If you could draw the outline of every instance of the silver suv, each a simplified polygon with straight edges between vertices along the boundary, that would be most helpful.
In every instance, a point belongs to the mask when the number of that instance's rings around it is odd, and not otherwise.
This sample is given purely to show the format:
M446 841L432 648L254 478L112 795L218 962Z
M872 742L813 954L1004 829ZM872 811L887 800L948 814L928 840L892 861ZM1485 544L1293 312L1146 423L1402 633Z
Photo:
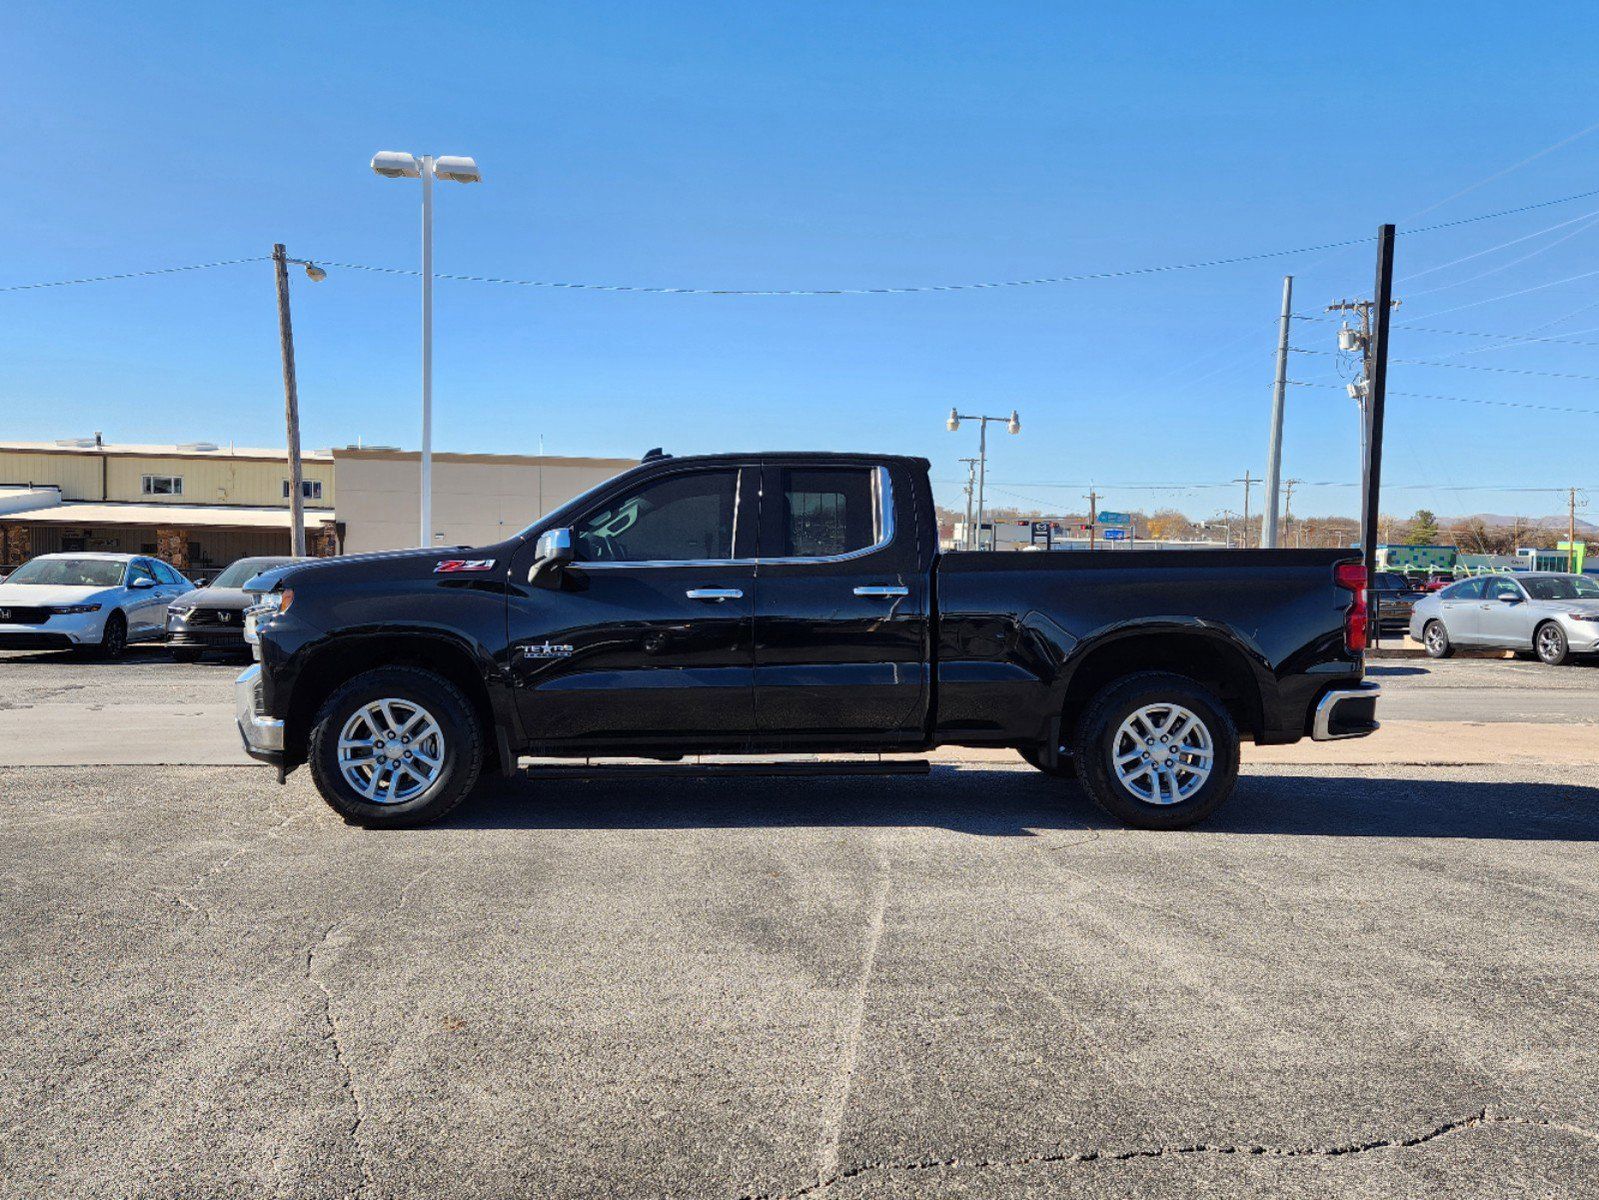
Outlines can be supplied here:
M1499 648L1530 652L1549 665L1563 664L1573 655L1599 653L1599 581L1581 574L1533 572L1526 573L1485 575L1455 583L1415 603L1408 631L1435 658L1449 657L1457 647Z

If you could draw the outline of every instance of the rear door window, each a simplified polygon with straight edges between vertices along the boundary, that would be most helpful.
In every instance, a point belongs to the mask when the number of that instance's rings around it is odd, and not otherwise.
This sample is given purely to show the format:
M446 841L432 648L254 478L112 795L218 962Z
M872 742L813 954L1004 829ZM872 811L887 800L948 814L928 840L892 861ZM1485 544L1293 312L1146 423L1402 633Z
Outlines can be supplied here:
M782 470L783 539L782 556L789 558L818 558L833 557L871 548L879 539L877 505L871 468L786 468Z
M1481 599L1485 580L1478 578L1461 582L1442 589L1439 594L1441 599L1450 600L1462 600Z

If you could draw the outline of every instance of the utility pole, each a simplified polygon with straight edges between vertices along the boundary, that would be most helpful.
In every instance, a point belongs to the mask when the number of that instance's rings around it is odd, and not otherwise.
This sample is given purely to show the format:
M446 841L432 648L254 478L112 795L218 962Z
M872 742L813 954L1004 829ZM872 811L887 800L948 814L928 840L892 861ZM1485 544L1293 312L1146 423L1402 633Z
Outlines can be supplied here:
M1247 469L1245 475L1232 481L1232 482L1244 484L1243 530L1241 548L1248 548L1249 540L1249 522L1251 486L1261 481L1257 478L1252 478L1250 473Z
M1089 517L1090 551L1096 550L1097 515L1097 492L1093 487L1085 498L1089 501Z
M1568 520L1567 565L1568 571L1574 572L1578 570L1576 549L1575 526L1575 513L1579 504L1585 508L1587 504L1587 496L1581 489L1574 487L1568 489Z
M1365 414L1366 446L1363 467L1363 503L1361 529L1362 551L1367 580L1374 578L1376 561L1387 371L1391 316L1394 303L1392 296L1395 231L1394 224L1382 224L1378 232L1378 251L1373 302L1375 326L1367 343L1368 366Z
M1288 530L1292 532L1293 526L1292 510L1291 507L1293 489L1304 481L1296 479L1291 479L1284 482L1283 486L1284 492L1284 523ZM1269 543L1272 547L1276 545L1276 538ZM1299 541L1296 537L1296 546Z
M1360 323L1359 331L1346 328L1340 330L1339 341L1340 349L1360 351L1362 358L1362 377L1349 387L1351 397L1355 399L1359 408L1361 424L1361 454L1362 470L1369 452L1369 400L1373 374L1373 345L1371 321L1376 301L1341 299L1325 308L1327 312L1357 313ZM1390 299L1389 309L1399 307L1401 301Z
M973 508L976 468L979 460L975 458L963 458L958 460L968 465L968 479L964 488L966 500L966 513L964 530L965 536L966 549L970 550L975 548L972 525L973 519Z
M291 553L296 557L305 557L306 551L302 488L303 469L301 455L296 375L290 305L286 250L284 244L274 244L273 257L275 269L284 391L291 519Z
M1278 544L1278 495L1281 470L1281 455L1290 331L1293 276L1284 276L1283 290L1268 450L1265 510L1263 525L1262 546L1274 549Z

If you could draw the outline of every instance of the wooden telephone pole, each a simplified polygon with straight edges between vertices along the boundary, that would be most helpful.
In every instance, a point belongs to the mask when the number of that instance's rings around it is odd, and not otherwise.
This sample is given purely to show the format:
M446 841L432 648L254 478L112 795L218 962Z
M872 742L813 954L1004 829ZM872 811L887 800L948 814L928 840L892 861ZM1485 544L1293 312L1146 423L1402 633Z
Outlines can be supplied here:
M1232 482L1244 484L1243 532L1241 544L1243 548L1248 548L1249 536L1249 523L1251 487L1261 480L1251 477L1250 471L1246 470L1245 476L1238 478Z
M301 456L296 376L287 269L286 250L284 244L275 244L273 251L277 291L277 302L285 398L285 409L291 517L291 553L296 557L304 557L306 553L302 487L303 472Z
M1089 500L1090 507L1089 516L1090 550L1093 551L1096 547L1097 513L1097 492L1092 488L1085 498Z

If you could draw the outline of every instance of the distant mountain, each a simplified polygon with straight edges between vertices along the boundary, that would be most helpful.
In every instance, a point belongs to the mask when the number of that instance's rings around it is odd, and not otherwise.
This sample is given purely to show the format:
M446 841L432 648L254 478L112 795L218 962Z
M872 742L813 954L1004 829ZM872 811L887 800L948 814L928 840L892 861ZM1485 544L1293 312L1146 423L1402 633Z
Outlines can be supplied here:
M1458 522L1481 521L1484 525L1510 527L1518 522L1524 528L1536 528L1565 532L1568 528L1569 520L1567 515L1536 517L1516 516L1490 513L1480 513L1450 518L1438 518L1441 528ZM1574 523L1579 534L1589 536L1599 533L1599 524L1584 520L1580 515Z

